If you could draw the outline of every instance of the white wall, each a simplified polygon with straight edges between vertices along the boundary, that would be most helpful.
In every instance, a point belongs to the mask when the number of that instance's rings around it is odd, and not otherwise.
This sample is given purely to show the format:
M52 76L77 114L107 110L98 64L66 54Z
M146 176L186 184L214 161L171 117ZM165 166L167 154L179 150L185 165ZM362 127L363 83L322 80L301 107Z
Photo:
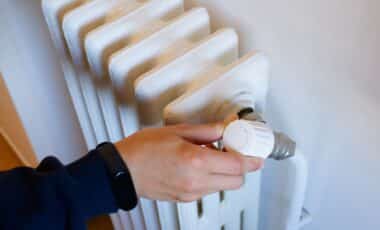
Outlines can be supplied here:
M20 118L34 150L39 160L48 155L57 155L64 163L72 160L85 152L85 147L78 123L69 98L62 73L54 51L53 46L43 19L39 0L14 0L0 2L0 70L3 74L4 80ZM12 114L1 114L1 116L12 116Z
M241 37L241 52L258 49L268 54L272 61L272 78L269 102L268 116L274 126L284 131L297 140L298 144L308 156L310 167L310 180L306 202L306 206L312 213L314 220L312 224L305 228L309 230L338 229L353 230L362 229L371 230L379 229L380 185L378 166L380 159L380 120L380 75L378 69L380 61L380 0L289 0L281 1L237 0L231 1L209 0L192 0L190 5L199 4L207 6L210 10L215 27L226 25L236 27Z

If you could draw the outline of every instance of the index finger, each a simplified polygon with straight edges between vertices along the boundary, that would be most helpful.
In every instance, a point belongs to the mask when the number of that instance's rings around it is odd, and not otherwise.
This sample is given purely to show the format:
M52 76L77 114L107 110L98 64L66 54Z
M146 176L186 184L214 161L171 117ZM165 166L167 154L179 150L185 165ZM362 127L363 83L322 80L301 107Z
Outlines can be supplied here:
M206 164L206 170L211 174L219 174L230 175L235 176L242 175L248 171L253 171L257 170L262 167L263 162L262 159L253 157L248 158L243 156L240 154L232 152L225 152L214 150L210 148L202 147L198 147L200 148L199 152L201 158Z

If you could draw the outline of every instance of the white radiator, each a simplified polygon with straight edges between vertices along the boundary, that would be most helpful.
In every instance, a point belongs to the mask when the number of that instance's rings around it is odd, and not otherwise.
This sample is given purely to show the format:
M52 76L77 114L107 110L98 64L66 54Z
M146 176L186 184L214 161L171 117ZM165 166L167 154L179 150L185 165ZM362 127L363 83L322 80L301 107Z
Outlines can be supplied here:
M219 121L228 115L248 106L259 112L264 112L267 91L269 66L267 58L259 53L251 53L239 58L237 33L228 27L215 32L210 32L210 20L207 10L203 8L195 8L185 12L182 0L152 0L148 1L126 0L43 0L42 5L52 37L59 52L68 88L89 150L104 141L117 141L143 127L182 122L195 123ZM116 229L160 229L164 230L187 229L222 229L229 230L238 229L253 230L258 229L259 224L269 230L282 230L299 229L307 220L302 212L302 207L306 184L307 167L302 154L298 151L295 157L278 163L276 170L282 170L282 178L273 178L266 184L274 189L266 194L266 200L260 200L261 176L260 172L247 175L245 185L237 191L228 191L210 195L197 202L179 204L141 199L138 207L129 213L123 212L111 216Z

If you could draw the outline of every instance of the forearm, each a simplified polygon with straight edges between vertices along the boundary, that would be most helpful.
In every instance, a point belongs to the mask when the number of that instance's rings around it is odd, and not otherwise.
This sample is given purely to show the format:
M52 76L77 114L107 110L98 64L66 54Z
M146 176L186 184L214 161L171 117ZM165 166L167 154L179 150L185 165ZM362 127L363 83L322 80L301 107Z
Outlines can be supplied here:
M0 186L2 195L0 198L0 229L11 229L39 227L43 227L46 229L84 229L86 220L97 215L115 212L120 207L115 198L112 183L112 179L109 174L109 171L104 160L98 151L94 150L81 159L66 166L62 165L56 158L51 157L44 159L36 169L28 168L24 167L5 172L0 173ZM126 197L131 194L125 194Z

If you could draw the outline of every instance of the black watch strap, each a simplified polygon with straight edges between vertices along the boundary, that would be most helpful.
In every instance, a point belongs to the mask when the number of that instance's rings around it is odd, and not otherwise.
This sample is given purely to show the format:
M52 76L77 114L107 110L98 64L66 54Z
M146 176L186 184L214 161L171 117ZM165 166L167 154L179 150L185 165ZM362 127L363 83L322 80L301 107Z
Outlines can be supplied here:
M127 167L116 148L112 143L107 142L99 144L96 149L97 151L104 160L106 164L110 178L112 190L118 205L122 209L127 211L133 209L137 205L138 199L130 173Z

